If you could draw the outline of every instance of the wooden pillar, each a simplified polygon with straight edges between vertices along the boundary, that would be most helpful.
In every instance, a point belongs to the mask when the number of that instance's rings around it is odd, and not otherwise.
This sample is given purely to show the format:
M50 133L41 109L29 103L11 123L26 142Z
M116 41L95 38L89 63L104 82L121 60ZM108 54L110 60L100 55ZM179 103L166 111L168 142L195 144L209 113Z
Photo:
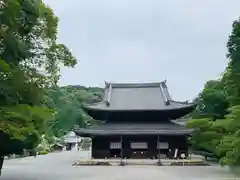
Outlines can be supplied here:
M121 135L120 139L121 137L121 153L120 151L121 155L120 154L121 158L120 165L124 165L123 162L123 137Z
M131 158L131 150L130 146L129 137L125 136L121 138L123 139L123 141L122 146L123 144L123 158Z
M156 159L157 158L156 154L157 156L157 137L155 136L150 136L148 140L148 158L152 159Z
M160 156L160 147L158 147L159 141L160 141L159 136L158 134L157 137L157 141L158 155L158 165L162 164L161 163Z

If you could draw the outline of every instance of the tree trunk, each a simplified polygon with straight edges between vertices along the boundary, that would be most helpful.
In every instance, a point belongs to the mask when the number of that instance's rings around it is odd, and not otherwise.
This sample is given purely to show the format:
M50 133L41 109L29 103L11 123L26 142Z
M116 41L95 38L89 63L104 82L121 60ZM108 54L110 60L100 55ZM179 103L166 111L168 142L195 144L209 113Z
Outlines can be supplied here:
M0 177L1 175L3 165L4 157L5 156L1 156L0 154Z

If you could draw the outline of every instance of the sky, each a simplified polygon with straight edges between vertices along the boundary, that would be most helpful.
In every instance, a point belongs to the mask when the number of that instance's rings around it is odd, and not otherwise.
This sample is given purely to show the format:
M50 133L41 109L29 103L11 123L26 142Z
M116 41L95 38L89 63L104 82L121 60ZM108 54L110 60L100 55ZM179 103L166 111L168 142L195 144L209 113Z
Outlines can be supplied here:
M227 51L226 44L228 37L231 32L231 28L232 22L240 16L239 8L240 4L239 0L139 0L44 0L54 11L60 20L58 37L58 41L67 45L79 62L74 68L61 68L61 76L60 85L75 85L98 86L104 87L104 81L113 82L159 82L166 79L172 97L176 100L192 100L203 88L206 81L214 79L218 79L228 63L226 56Z

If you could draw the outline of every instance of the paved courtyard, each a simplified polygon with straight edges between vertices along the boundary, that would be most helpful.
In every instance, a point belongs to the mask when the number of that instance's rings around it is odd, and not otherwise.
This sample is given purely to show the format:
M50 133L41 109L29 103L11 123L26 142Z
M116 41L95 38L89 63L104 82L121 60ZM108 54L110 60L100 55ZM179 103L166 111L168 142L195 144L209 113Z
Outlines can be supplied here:
M68 152L54 153L36 157L38 158L31 157L22 159L6 160L4 164L1 180L221 180L219 179L226 180L234 179L234 175L230 174L227 168L222 168L218 166L188 167L183 167L177 166L173 167L167 166L123 166L125 167L117 166L83 166L73 167L72 164L76 159L80 159L88 157L88 152L79 152Z

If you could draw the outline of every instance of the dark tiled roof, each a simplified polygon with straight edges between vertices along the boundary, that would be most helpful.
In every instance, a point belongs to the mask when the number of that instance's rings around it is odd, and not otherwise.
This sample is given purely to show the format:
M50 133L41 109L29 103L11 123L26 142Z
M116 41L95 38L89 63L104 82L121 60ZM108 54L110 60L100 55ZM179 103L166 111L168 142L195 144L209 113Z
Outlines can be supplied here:
M179 102L172 100L170 95L165 81L157 83L136 83L132 84L120 83L106 83L105 93L104 94L103 101L84 107L87 109L109 111L114 110L112 111L131 110L165 110L180 109L195 106L195 104L184 102Z
M76 134L80 136L102 135L159 135L179 135L190 134L192 131L192 129L188 129L184 126L170 122L166 123L106 123L96 127L92 127L91 129L78 128L80 129L75 130Z

